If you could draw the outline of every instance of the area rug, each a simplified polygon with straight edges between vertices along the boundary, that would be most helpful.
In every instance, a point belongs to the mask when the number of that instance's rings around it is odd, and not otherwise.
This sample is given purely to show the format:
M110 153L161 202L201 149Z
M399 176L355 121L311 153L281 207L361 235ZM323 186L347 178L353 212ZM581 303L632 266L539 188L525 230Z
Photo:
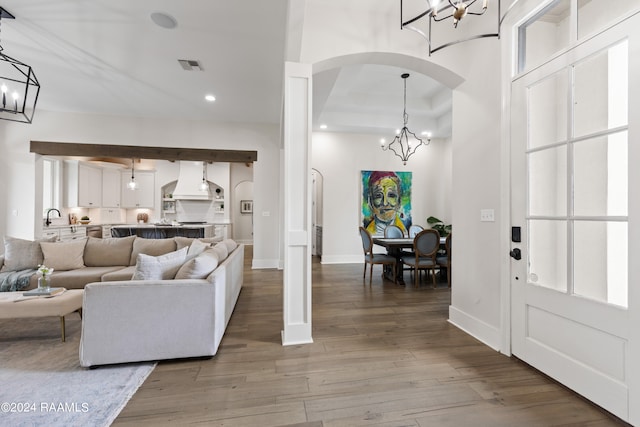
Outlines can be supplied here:
M79 348L81 321L76 313L67 316L67 342L61 342L59 318L0 320L0 426L108 426L112 423L131 397L155 367L155 363L124 364L102 367L90 370L79 366Z

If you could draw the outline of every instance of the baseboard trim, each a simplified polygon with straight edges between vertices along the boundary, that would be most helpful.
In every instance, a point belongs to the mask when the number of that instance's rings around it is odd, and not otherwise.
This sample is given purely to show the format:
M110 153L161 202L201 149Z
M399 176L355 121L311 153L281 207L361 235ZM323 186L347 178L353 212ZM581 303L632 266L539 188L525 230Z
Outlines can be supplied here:
M470 335L497 351L500 351L500 330L452 306L449 306L449 322L463 331Z
M279 268L279 260L277 259L255 259L255 257L252 261L252 269L275 269Z
M360 263L360 264L364 263L363 253L358 255L334 255L336 256L328 255L321 255L321 264L355 264Z

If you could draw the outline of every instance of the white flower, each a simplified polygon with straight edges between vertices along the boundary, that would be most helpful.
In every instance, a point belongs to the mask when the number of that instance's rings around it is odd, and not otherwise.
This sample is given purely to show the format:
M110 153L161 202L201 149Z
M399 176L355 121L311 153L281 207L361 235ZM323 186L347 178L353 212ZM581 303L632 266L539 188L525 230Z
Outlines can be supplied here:
M44 277L51 274L54 270L53 268L46 267L43 263L43 265L39 265L38 268L37 272Z

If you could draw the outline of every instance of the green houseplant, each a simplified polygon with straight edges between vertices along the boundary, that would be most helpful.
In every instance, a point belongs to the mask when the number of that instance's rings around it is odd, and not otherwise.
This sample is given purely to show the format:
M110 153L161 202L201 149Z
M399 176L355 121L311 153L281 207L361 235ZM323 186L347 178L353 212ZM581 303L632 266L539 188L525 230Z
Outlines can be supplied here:
M440 236L445 237L451 233L452 229L452 224L446 224L441 220L433 216L427 217L427 222L431 227L439 232Z

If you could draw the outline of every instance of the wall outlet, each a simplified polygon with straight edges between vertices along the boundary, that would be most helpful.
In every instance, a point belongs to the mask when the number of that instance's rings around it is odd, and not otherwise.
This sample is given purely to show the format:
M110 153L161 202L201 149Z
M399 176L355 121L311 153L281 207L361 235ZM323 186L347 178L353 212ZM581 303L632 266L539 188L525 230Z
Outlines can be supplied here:
M483 222L493 222L495 221L494 210L492 209L481 209L480 212L480 221Z

